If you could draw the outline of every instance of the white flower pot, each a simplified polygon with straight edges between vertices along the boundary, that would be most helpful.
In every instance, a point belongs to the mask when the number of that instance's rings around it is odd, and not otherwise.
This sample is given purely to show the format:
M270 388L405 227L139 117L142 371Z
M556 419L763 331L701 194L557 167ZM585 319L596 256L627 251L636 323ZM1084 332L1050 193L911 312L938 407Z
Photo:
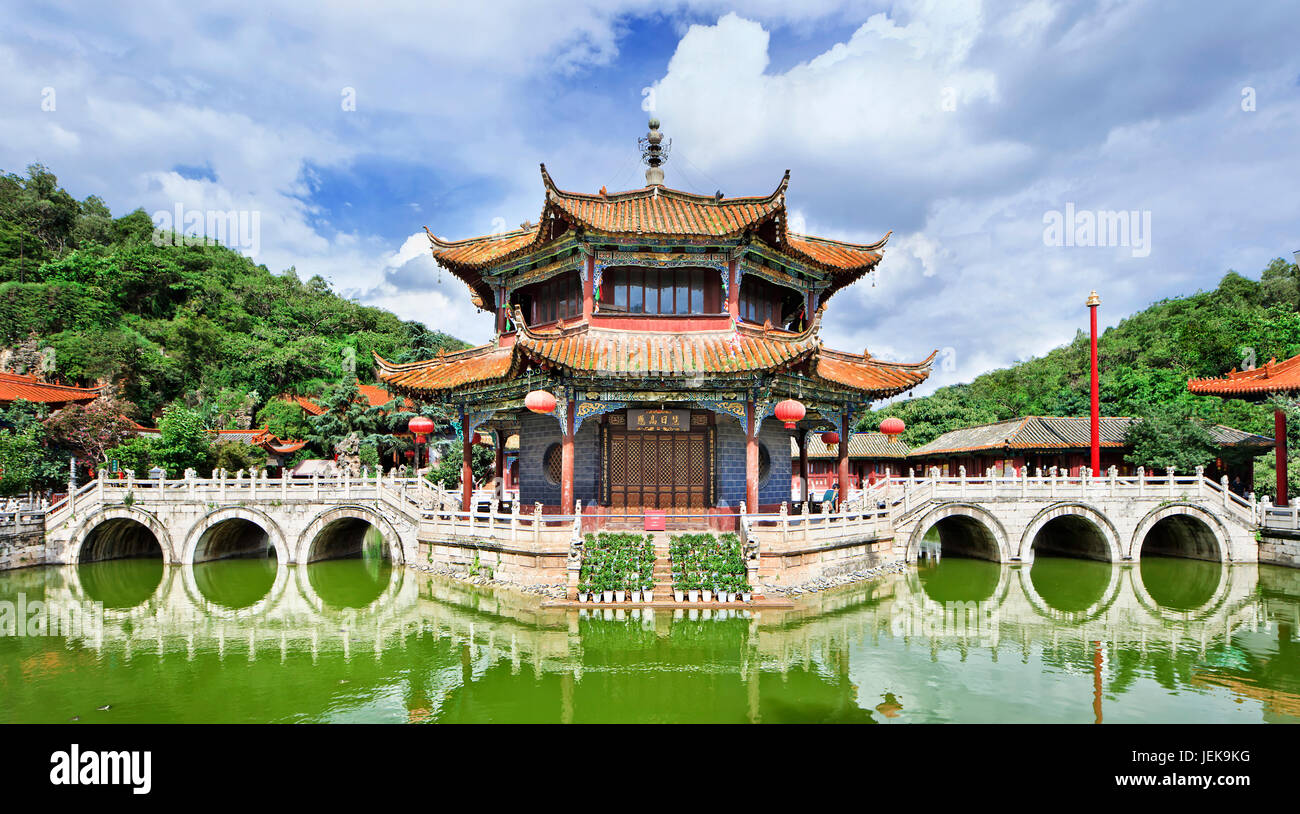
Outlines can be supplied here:
M742 593L742 598L743 602L748 603L752 601L752 592L748 591Z
M588 600L588 594L583 592L579 592L577 596L577 601L580 603L586 603Z
M685 598L685 592L682 590L677 590L675 589L673 593L675 601L679 603L683 602Z
M721 602L726 603L731 602L731 593L727 591L724 591L719 594Z
M630 601L633 603L641 603L641 590L634 590L630 592Z
M691 589L688 594L690 603L695 603L700 601L700 591L697 589Z
M644 590L642 593L642 598L645 603L649 603L654 601L654 592L651 590Z
M614 591L616 601L620 603L626 601L626 593L623 589Z
M701 593L701 598L703 602L708 602L712 601L712 591L709 589L703 589Z
M606 590L602 592L602 596L603 602L608 603L612 603L614 600L614 591L610 590Z

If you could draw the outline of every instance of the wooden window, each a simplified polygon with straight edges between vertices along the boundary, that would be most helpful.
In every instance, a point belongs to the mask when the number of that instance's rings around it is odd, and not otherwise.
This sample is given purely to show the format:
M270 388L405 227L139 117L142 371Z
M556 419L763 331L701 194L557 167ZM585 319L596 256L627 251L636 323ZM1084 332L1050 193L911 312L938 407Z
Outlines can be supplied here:
M582 299L579 278L576 272L568 272L539 283L521 289L517 295L526 312L530 314L531 324L541 324L582 316Z
M794 290L771 283L758 277L747 276L742 279L739 301L739 315L741 319L760 325L769 320L774 327L783 327L787 302L794 300L799 294Z
M613 268L603 274L599 300L600 310L604 312L657 315L717 314L722 312L720 275L716 270L684 268L647 269L633 268Z

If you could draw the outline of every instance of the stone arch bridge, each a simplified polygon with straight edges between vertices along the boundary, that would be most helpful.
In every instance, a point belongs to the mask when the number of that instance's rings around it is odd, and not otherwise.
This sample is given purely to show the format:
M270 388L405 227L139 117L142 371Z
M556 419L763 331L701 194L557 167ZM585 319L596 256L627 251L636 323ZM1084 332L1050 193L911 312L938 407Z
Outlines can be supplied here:
M415 561L421 508L444 504L449 497L418 478L346 477L305 479L228 476L198 479L191 471L184 479L109 479L100 475L51 508L45 518L45 563L68 564L154 553L170 564L187 564L223 558L274 554L280 563L301 564L359 553L367 535L377 534L385 555L396 565Z
M1145 554L1175 556L1229 563L1257 563L1260 506L1229 491L1226 479L1217 483L1204 477L1200 469L1190 475L1144 473L1120 477L1114 469L1100 476L1030 475L1026 469L1013 476L951 477L889 478L864 492L863 505L888 510L891 519L894 557L912 561L937 554L959 555L1007 563L1031 563L1036 554L1064 555L1117 563L1136 562Z

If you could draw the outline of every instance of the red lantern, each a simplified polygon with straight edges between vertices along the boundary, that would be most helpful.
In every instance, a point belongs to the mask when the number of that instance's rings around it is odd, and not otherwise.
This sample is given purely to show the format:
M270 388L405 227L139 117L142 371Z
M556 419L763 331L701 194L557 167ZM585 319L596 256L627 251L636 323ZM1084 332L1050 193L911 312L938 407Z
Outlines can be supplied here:
M541 414L550 414L554 412L557 406L557 401L555 396L549 392L544 390L535 390L528 393L525 398L524 403L525 407L533 412Z
M838 432L832 431L826 431L821 434L821 440L828 446L832 446L838 444L840 440L840 436Z
M896 417L889 417L882 421L879 428L881 433L887 435L891 443L895 441L897 437L903 433L905 429L905 425L903 421Z
M409 459L414 457L414 450L405 450L404 457Z
M413 433L416 437L417 442L422 443L425 441L425 436L432 433L435 427L434 423L430 418L419 416L411 419L408 423L408 430Z
M796 423L803 418L806 412L804 405L798 401L791 399L787 399L777 404L774 411L774 416L779 420L783 422L786 429L795 429Z

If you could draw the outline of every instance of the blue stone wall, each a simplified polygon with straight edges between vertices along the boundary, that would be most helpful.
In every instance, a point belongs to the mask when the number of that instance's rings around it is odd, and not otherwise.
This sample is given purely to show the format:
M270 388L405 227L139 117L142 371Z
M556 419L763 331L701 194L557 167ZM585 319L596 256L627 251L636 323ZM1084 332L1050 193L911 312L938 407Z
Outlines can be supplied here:
M549 482L545 475L544 455L547 449L561 440L559 421L554 416L528 413L520 419L519 484L521 511L528 512L535 501L547 505L558 505L560 501L560 486ZM575 498L585 505L594 502L597 496L599 438L598 421L588 420L581 425L575 438L574 484Z
M721 416L717 416L719 493L720 505L735 506L745 498L745 436L739 421ZM759 499L761 504L773 504L790 500L792 467L790 452L790 434L778 420L769 417L763 421L758 438L760 445L766 447L771 463L769 477L759 486Z

